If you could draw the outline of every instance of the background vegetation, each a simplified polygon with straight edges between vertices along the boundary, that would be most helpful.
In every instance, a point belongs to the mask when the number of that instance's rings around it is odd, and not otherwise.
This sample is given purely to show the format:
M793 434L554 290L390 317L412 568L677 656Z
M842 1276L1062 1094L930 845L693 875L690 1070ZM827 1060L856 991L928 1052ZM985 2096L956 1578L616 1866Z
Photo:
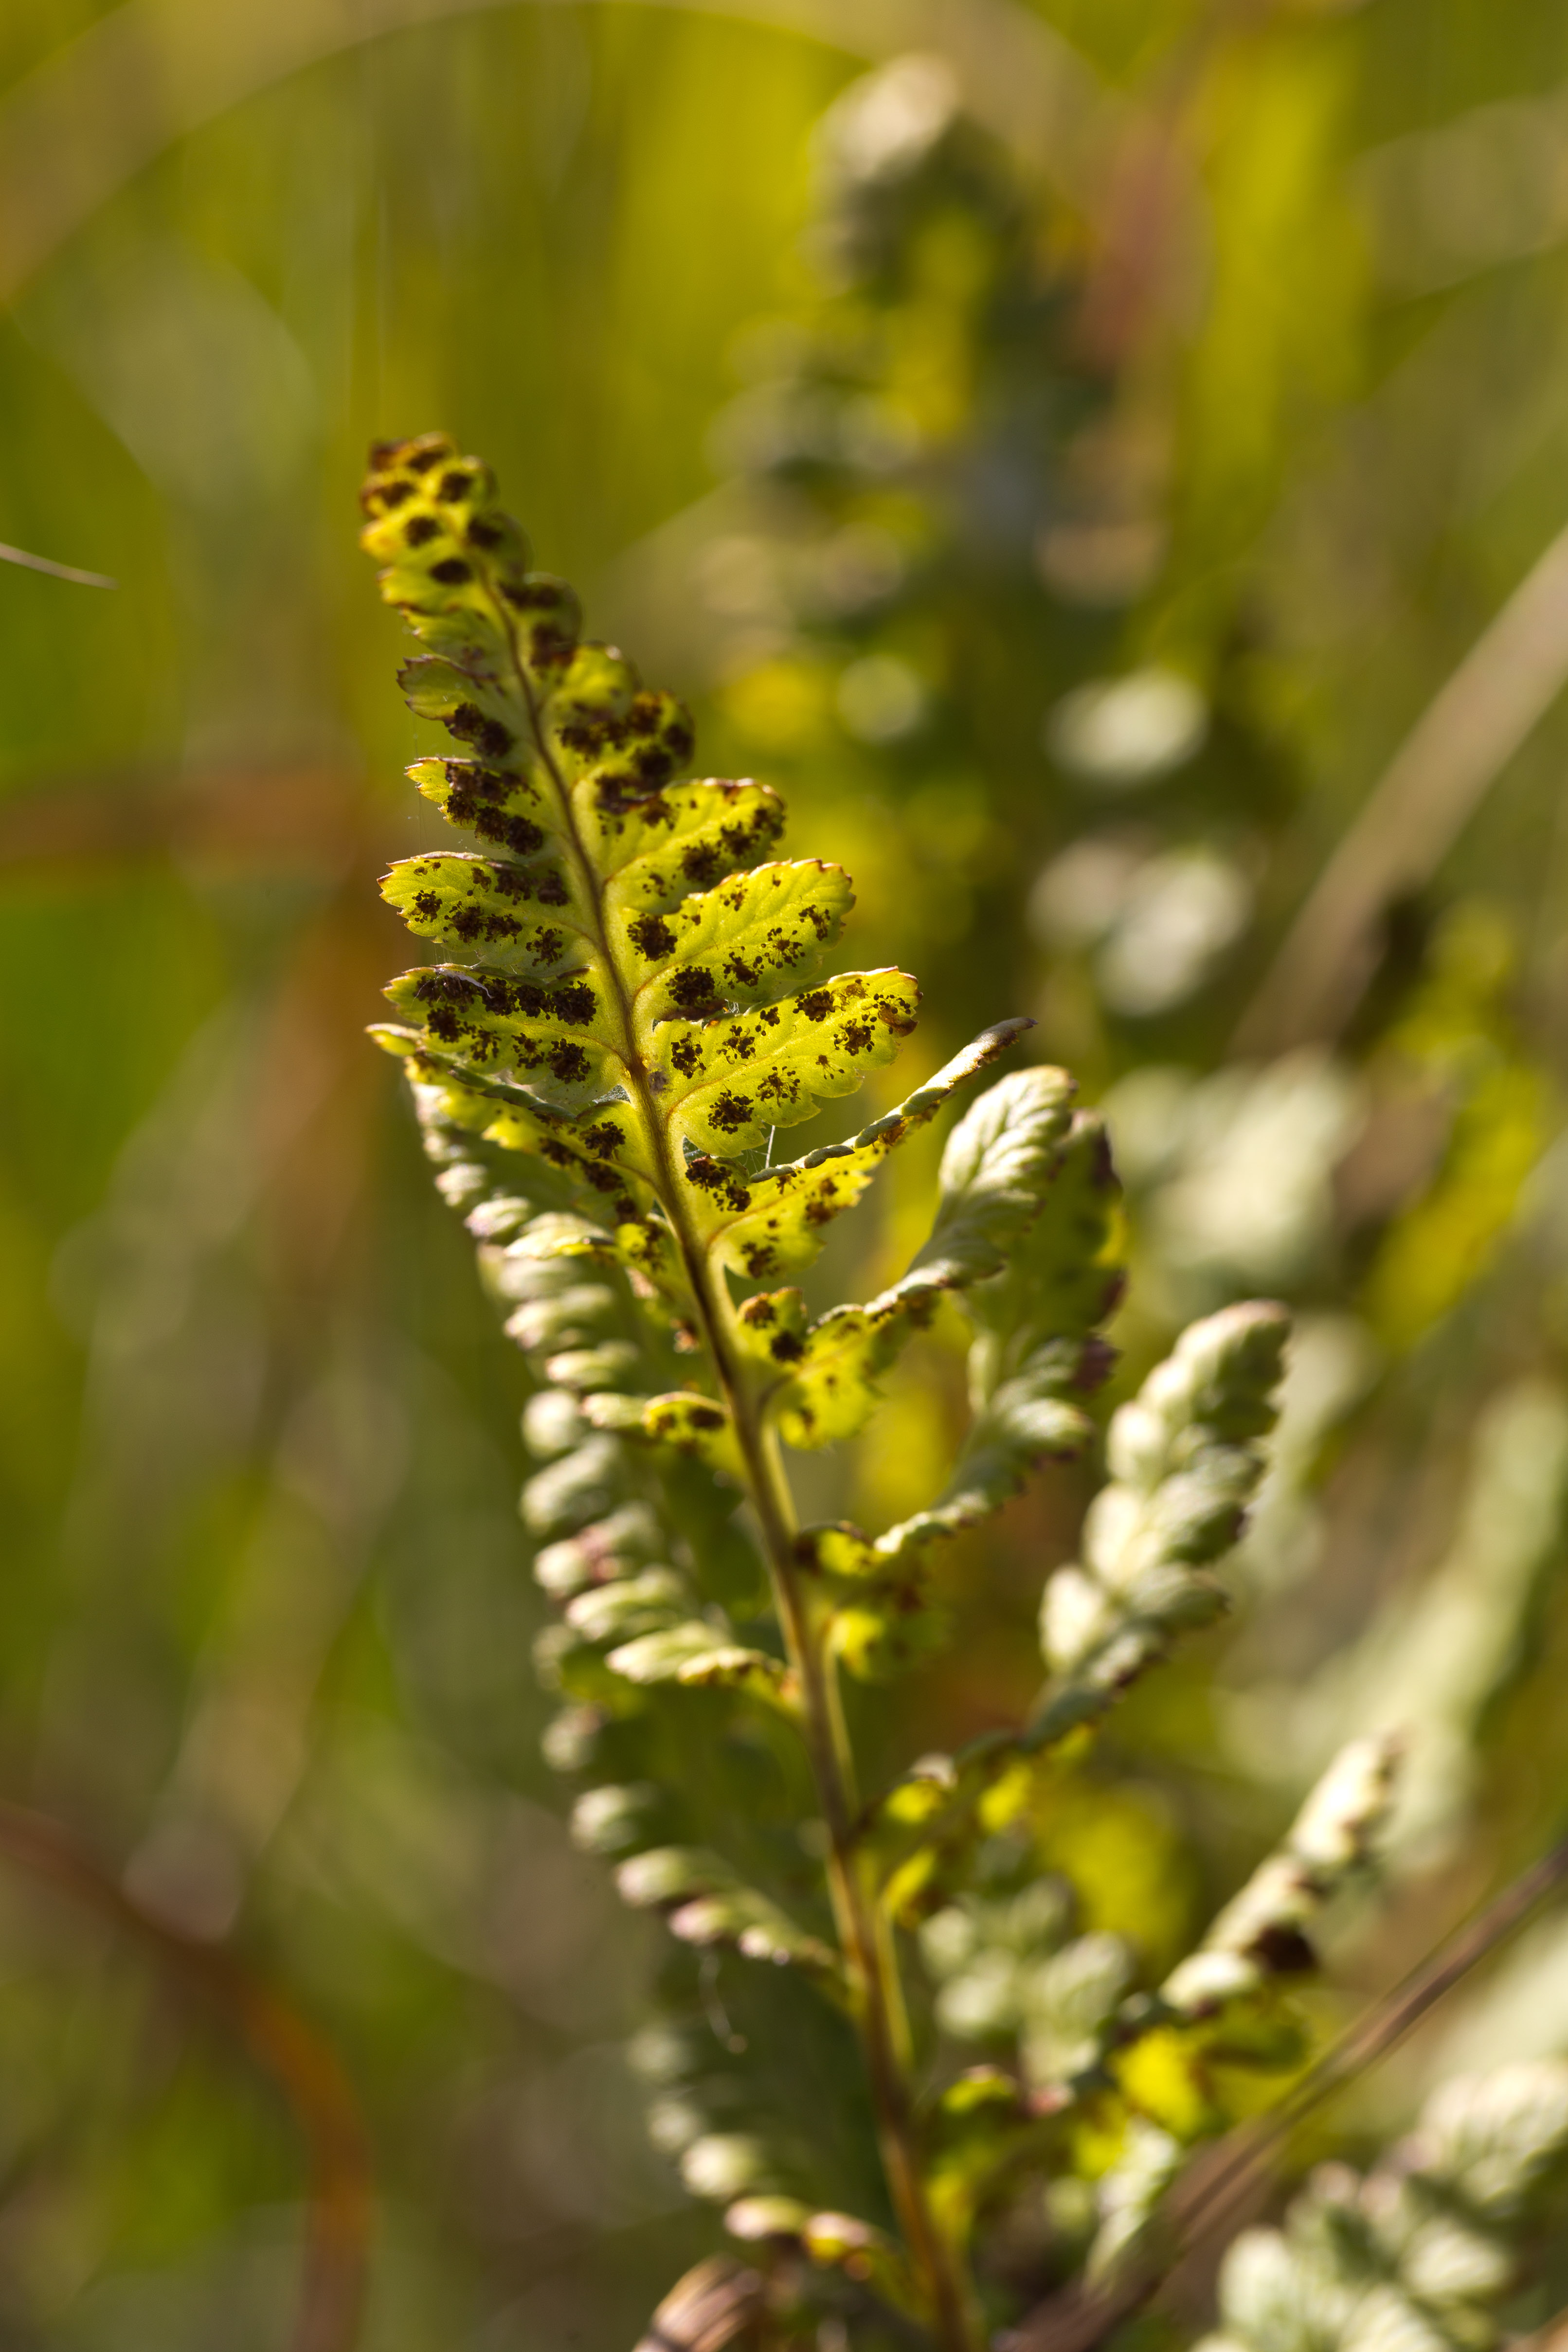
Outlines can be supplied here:
M6 1572L0 1587L0 2343L242 2347L287 2342L307 2229L328 2265L359 2232L363 2143L376 2189L367 2345L552 2352L630 2343L672 2273L715 2237L644 2131L627 2047L654 1950L564 1832L527 1655L542 1616L516 1512L525 1383L428 1178L391 1066L362 1040L405 945L373 875L418 836L401 766L425 745L388 682L398 642L353 547L353 495L369 438L442 424L492 459L543 561L585 584L590 616L695 704L704 766L783 783L801 848L842 858L860 888L857 956L920 971L930 1008L900 1091L982 1022L1023 1010L1106 1109L1133 1207L1122 1394L1187 1316L1266 1288L1302 1313L1280 1465L1248 1546L1242 1610L1120 1718L1110 1777L1062 1815L1063 1858L1158 1969L1268 1843L1339 1738L1400 1721L1416 1736L1382 1904L1343 1922L1325 2018L1377 1990L1556 1828L1565 1756L1568 1267L1560 1134L1568 933L1559 686L1568 672L1568 27L1527 0L1294 0L594 5L16 0L0 23L0 539L119 580L112 593L1 564L0 1455ZM945 1745L1027 1704L1041 1575L1072 1550L1083 1489L1063 1472L951 1566L959 1638L900 1703ZM1568 2039L1568 1954L1550 1923L1334 2121L1352 2141L1402 2122L1431 2076ZM809 1507L907 1508L962 1375L940 1330ZM913 1238L936 1140L827 1269L863 1296Z

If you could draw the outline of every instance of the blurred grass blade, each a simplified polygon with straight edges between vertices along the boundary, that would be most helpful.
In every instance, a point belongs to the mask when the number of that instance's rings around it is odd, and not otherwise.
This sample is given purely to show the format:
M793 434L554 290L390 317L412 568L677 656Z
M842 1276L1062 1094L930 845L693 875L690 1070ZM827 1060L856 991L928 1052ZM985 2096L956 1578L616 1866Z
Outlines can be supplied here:
M0 301L10 299L60 245L141 169L186 133L312 64L402 29L508 5L501 0L281 0L279 5L211 9L183 0L129 0L45 61L0 104ZM1092 189L1116 115L1093 70L1055 31L1008 0L683 0L693 10L801 33L871 61L924 46L943 50L973 111L1016 148L1022 161L1082 198Z
M61 563L0 541L0 560L77 584L107 589L118 588L118 580L107 575Z
M1337 1035L1359 1001L1373 971L1375 925L1393 901L1428 882L1496 780L1555 701L1568 677L1568 533L1561 530L1420 717L1344 835L1302 908L1237 1033L1237 1049L1249 1055L1279 1054L1298 1044Z

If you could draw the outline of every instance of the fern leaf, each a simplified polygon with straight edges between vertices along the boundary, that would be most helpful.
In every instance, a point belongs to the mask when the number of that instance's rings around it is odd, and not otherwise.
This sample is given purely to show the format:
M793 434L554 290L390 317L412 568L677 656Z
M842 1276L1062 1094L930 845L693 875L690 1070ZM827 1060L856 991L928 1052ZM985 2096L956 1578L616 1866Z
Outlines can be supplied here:
M721 2352L728 2346L770 2346L779 2341L768 2323L768 2296L762 2274L720 2256L708 2257L684 2274L655 2311L647 2334L640 2338L635 2352Z
M1119 1304L1124 1284L1121 1193L1103 1119L1095 1111L1077 1111L1054 1152L1055 1172L1040 1212L1005 1248L1005 1264L992 1279L979 1282L967 1293L966 1309L978 1333L971 1367L972 1385L978 1399L988 1400L1004 1380L1016 1373L1041 1347L1066 1335L1089 1335L1109 1319Z
M1079 2071L1087 2083L1105 2063L1133 2105L1125 2152L1100 2184L1101 2222L1088 2260L1090 2275L1104 2276L1144 2239L1172 2183L1195 2145L1225 2129L1234 2118L1213 2091L1210 2070L1215 2063L1274 2073L1303 2063L1311 2037L1284 1990L1317 1966L1309 1931L1328 1905L1365 1866L1389 1811L1399 1757L1397 1742L1385 1738L1351 1743L1333 1762L1307 1800L1286 1838L1213 1923L1196 1951L1180 1962L1152 1996L1135 1996L1107 2015L1096 2047L1083 2053Z
M843 869L816 861L763 865L666 907L647 905L641 859L616 877L634 886L610 898L627 959L642 968L633 1001L639 1022L648 1024L720 1013L725 1009L762 1007L814 979L854 901L849 878Z
M1001 1273L1009 1255L1039 1221L1047 1189L1056 1179L1071 1118L1072 1081L1061 1069L1046 1067L1010 1073L981 1095L953 1129L941 1163L939 1206L930 1238L911 1264L909 1276L957 1288Z
M474 757L416 762L415 781L451 824L478 836L482 852L437 853L399 863L384 887L415 929L452 952L450 961L405 974L388 992L406 1024L380 1033L419 1084L439 1088L450 1121L559 1171L585 1209L596 1194L629 1229L681 1187L680 1212L714 1261L757 1278L810 1262L821 1226L859 1195L881 1157L1027 1024L1005 1024L855 1141L753 1179L738 1160L888 1062L914 1024L919 989L901 972L846 974L808 987L852 900L847 877L816 862L750 865L783 825L776 796L755 784L673 781L692 749L689 721L669 697L647 691L616 649L580 641L575 604L563 583L531 571L523 535L496 507L489 469L437 436L381 448L365 491L365 546L383 562L382 591L432 650L405 667L404 687L417 714L442 721Z
M868 1304L834 1308L808 1328L799 1290L760 1294L744 1303L739 1320L752 1357L765 1372L763 1391L768 1412L786 1442L798 1449L817 1447L853 1436L868 1423L879 1401L879 1380L896 1360L912 1329L929 1320L936 1303L933 1290L918 1294L888 1293Z
M1316 1963L1307 1931L1326 1905L1365 1862L1390 1810L1400 1755L1399 1742L1386 1736L1352 1742L1337 1756L1308 1798L1287 1837L1210 1927L1197 1952L1181 1963L1162 1987L1158 2002L1166 2012L1190 2021L1216 2017L1233 2004L1261 1990L1272 1978L1310 1969Z
M785 826L784 805L770 787L750 781L705 780L668 784L645 803L617 801L592 811L589 846L605 882L605 902L616 926L627 929L646 917L671 917L696 894L710 892L728 876L747 872L751 860L775 845ZM826 878L817 887L822 902L837 920L847 905L837 883ZM647 969L655 957L648 940L633 940L640 968L639 986L654 976Z
M819 1939L798 1927L768 1897L739 1883L733 1871L716 1855L678 1848L656 1848L635 1856L617 1870L617 1884L624 1898L634 1906L663 1910L669 1930L681 1940L700 1946L730 1945L749 1958L799 1967L840 1992L843 1974L837 1956Z
M941 1638L941 1623L927 1609L921 1554L931 1542L976 1524L1003 1506L1043 1457L1074 1455L1090 1433L1084 1401L1109 1370L1111 1351L1091 1328L1120 1296L1121 1271L1112 1260L1121 1198L1098 1118L1071 1111L1071 1080L1048 1067L1013 1075L982 1095L955 1129L943 1158L941 1197L931 1235L900 1282L864 1307L836 1308L807 1328L797 1291L758 1295L741 1312L755 1360L772 1374L767 1401L788 1443L816 1446L855 1433L875 1410L880 1378L945 1290L958 1293L978 1327L973 1370L979 1408L949 1485L933 1505L875 1539L846 1527L807 1531L802 1553L833 1616L831 1646L852 1673L873 1678L908 1666ZM996 1369L1012 1362L1009 1377L995 1382Z
M728 1411L721 1402L695 1392L683 1391L648 1399L608 1391L584 1398L584 1411L591 1424L662 1446L735 1477L740 1474L740 1458Z
M799 1702L794 1675L777 1660L762 1652L720 1639L712 1623L693 1620L647 1632L610 1653L606 1662L614 1671L637 1684L678 1683L691 1687L723 1687L744 1691L793 1716Z
M879 1549L892 1559L981 1522L1018 1492L1030 1470L1044 1459L1075 1457L1091 1434L1085 1402L1110 1371L1114 1355L1097 1329L1121 1297L1120 1192L1101 1122L1093 1112L1071 1115L1054 1072L1030 1072L1000 1082L975 1104L951 1139L943 1180L956 1203L950 1229L983 1276L964 1287L963 1303L977 1332L971 1356L971 1388L978 1409L947 1486L932 1505L882 1537ZM1043 1168L1048 1180L1032 1217L1024 1213L1027 1182ZM940 1215L931 1244L911 1270L911 1279L929 1253L953 1250Z
M807 1580L812 1604L824 1619L831 1653L859 1679L883 1679L913 1664L937 1643L942 1633L942 1622L927 1605L922 1579L909 1564L888 1557L858 1528L843 1523L802 1529L795 1554Z
M742 2243L764 2242L773 2249L788 2248L819 2268L844 2272L863 2294L868 2291L906 2319L919 2320L922 2306L919 2288L906 2256L886 2232L855 2216L835 2211L816 2211L797 2198L775 2195L746 2197L731 2205L724 2216L726 2230Z
M959 1085L997 1059L1032 1024L1020 1017L993 1026L951 1060L923 1087L847 1142L821 1147L800 1160L750 1177L714 1156L701 1155L689 1162L684 1174L703 1202L700 1210L710 1250L716 1262L754 1282L805 1268L819 1253L826 1226L860 1198L884 1159L910 1134L935 1117Z
M802 1449L854 1436L875 1411L881 1380L913 1332L930 1321L942 1292L963 1289L1000 1271L1007 1251L1038 1217L1068 1130L1072 1084L1064 1071L1043 1069L1016 1074L982 1096L955 1130L943 1158L938 1213L931 1237L900 1281L865 1305L837 1307L807 1328L799 1292L791 1290L752 1297L742 1311L742 1334L755 1360L773 1377L763 1384L766 1402L786 1443Z
M730 1155L765 1146L770 1129L795 1125L812 1117L824 1101L855 1091L872 1070L889 1062L915 1024L918 986L909 975L889 971L843 975L803 994L745 1014L726 1013L704 1024L666 1024L658 1035L654 1075L657 1091L667 1097L669 1123L679 1142L692 1154Z
M1030 1735L1042 1745L1105 1713L1120 1692L1166 1651L1178 1632L1207 1622L1226 1607L1225 1591L1207 1569L1235 1543L1264 1466L1259 1441L1273 1423L1289 1318L1276 1304L1254 1302L1223 1310L1184 1332L1173 1353L1150 1375L1137 1399L1114 1415L1108 1443L1112 1481L1096 1498L1085 1525L1082 1562L1058 1570L1047 1586L1041 1621L1042 1645L1058 1681Z
M602 1644L623 1643L638 1635L665 1630L683 1615L689 1601L686 1581L668 1568L652 1567L632 1577L595 1584L570 1601L564 1622L587 1641Z
M886 1904L896 1916L910 1917L972 1850L988 1809L994 1814L1012 1779L1026 1791L1033 1760L1108 1711L1121 1689L1164 1653L1180 1629L1208 1620L1226 1605L1219 1581L1204 1570L1235 1540L1264 1464L1259 1442L1271 1424L1288 1321L1281 1307L1253 1302L1195 1324L1110 1425L1111 1483L1095 1501L1085 1527L1084 1564L1057 1571L1042 1603L1042 1641L1058 1678L1022 1733L988 1735L956 1759L931 1759L881 1799L868 1822ZM992 1328L1004 1343L990 1367L1033 1342L1021 1368L997 1386L982 1409L947 1493L931 1508L871 1542L853 1528L807 1531L831 1601L845 1612L842 1655L859 1671L875 1673L918 1654L923 1601L921 1548L984 1516L1016 1489L1026 1464L1072 1432L1070 1393L1100 1350L1094 1337L1039 1340L1037 1318L1096 1311L1115 1299L1115 1273L1104 1265L1104 1237L1115 1193L1106 1186L1099 1122L1076 1123L1061 1164L1080 1181L1061 1196L1080 1246L1064 1245L1043 1211L1032 1265L1011 1265L1002 1279L1012 1296ZM964 1295L972 1307L984 1285Z

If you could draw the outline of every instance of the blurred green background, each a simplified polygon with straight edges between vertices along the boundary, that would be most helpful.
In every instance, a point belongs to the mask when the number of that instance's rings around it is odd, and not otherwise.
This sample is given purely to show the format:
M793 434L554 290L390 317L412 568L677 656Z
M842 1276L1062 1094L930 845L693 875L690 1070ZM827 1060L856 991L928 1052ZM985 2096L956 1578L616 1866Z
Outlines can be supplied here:
M1302 1310L1281 1462L1246 1555L1237 1620L1134 1704L1062 1841L1156 1958L1258 1853L1340 1735L1392 1717L1420 1732L1388 1905L1344 1939L1342 1994L1378 1984L1555 1826L1565 1765L1568 1264L1561 1099L1568 1010L1567 718L1568 18L1533 0L753 0L668 7L422 0L14 0L0 22L0 541L118 580L105 591L0 562L0 1796L63 1824L94 1862L43 1867L31 1816L0 1817L0 2346L261 2347L291 2340L315 2134L316 2220L353 2252L361 2131L375 2182L367 2345L539 2352L629 2345L669 2278L715 2238L644 2132L628 2057L654 1948L563 1830L528 1652L543 1618L516 1511L526 1381L428 1180L392 1067L362 1039L408 948L373 877L421 835L401 767L424 746L392 683L400 644L353 541L367 441L442 425L492 461L543 562L582 584L590 618L694 703L705 770L761 773L791 795L794 852L841 858L860 889L855 957L919 971L929 1010L888 1101L984 1022L1021 1010L1109 1111L1131 1204L1135 1283L1119 1335L1131 1380L1188 1315L1262 1288ZM1028 1702L1039 1580L1070 1549L1082 1485L1058 1472L952 1570L961 1638L900 1704L916 1749L1005 1718ZM805 1496L874 1517L923 1500L959 1407L954 1333L921 1347L868 1439ZM1568 2038L1568 1951L1544 1927L1379 2095L1396 2120L1413 2073ZM830 1258L841 1292L873 1285L917 1234L935 1141ZM264 1982L321 2046L255 2022ZM247 1973L212 1987L199 1956L232 1941Z

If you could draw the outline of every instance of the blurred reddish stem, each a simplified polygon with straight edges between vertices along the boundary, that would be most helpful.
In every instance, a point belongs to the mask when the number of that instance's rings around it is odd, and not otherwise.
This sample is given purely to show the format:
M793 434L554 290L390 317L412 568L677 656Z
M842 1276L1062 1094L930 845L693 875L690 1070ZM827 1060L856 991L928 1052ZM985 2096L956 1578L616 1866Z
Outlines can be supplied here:
M66 870L77 880L100 867L119 868L138 859L172 859L194 871L245 874L287 872L327 883L363 871L366 864L402 846L405 838L347 769L300 762L276 766L184 772L123 770L15 787L0 803L0 870Z
M358 2339L366 2284L372 2203L367 2147L356 2101L333 2051L301 2017L226 1949L201 1943L163 1922L127 1895L76 1842L49 1819L16 1806L0 1802L0 1855L79 1901L143 1946L166 1971L219 2011L258 2066L274 2082L294 2117L310 2155L309 2220L298 2313L289 2352L349 2352Z

